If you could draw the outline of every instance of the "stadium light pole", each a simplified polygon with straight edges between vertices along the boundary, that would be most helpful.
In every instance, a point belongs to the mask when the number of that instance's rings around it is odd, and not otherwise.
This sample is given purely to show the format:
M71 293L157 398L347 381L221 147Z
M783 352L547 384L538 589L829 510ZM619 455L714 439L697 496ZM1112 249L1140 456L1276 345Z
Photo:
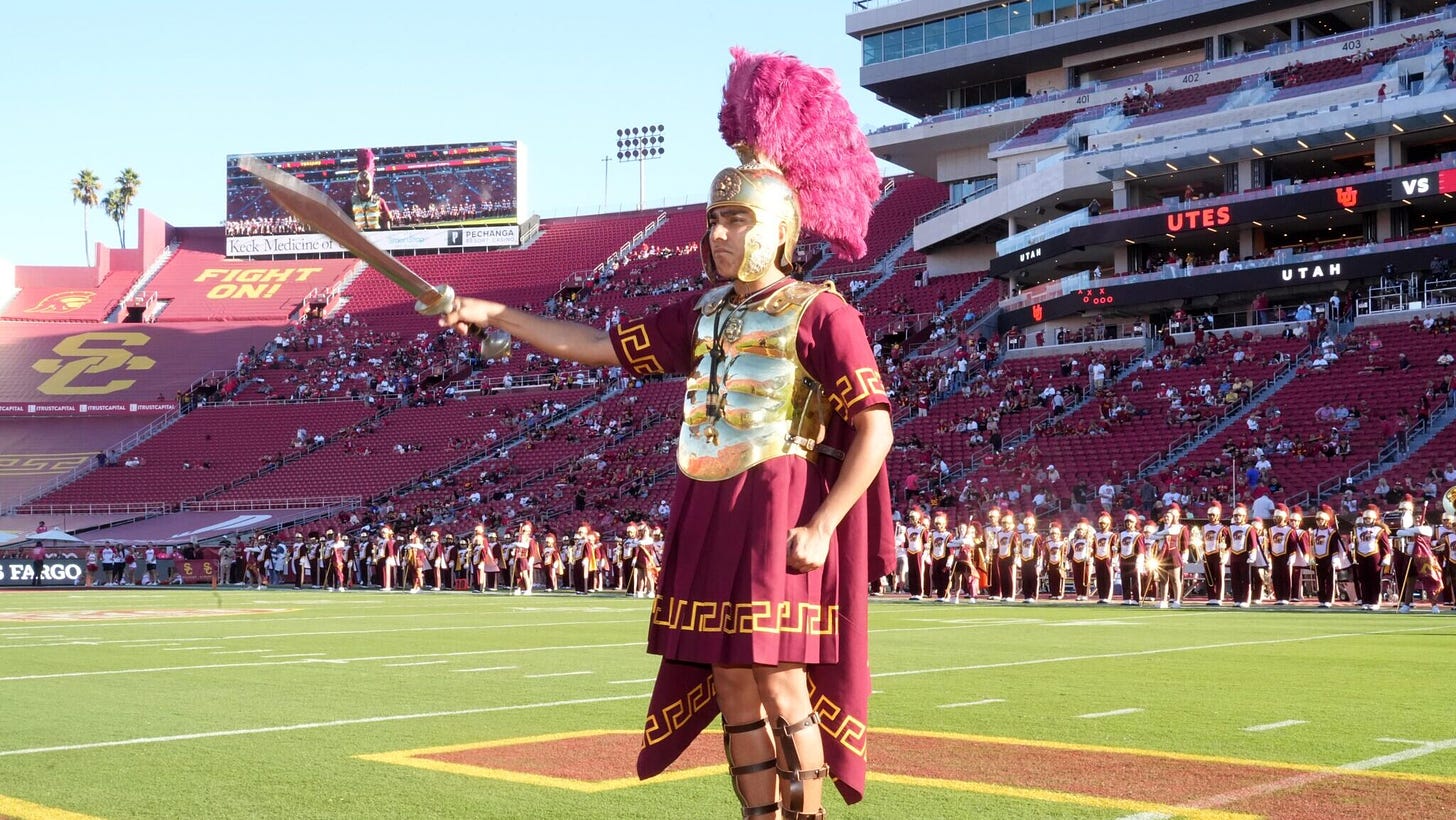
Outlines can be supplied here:
M656 125L628 127L616 129L617 159L621 162L637 162L639 171L639 191L638 210L645 209L645 160L662 158L665 151L664 125Z

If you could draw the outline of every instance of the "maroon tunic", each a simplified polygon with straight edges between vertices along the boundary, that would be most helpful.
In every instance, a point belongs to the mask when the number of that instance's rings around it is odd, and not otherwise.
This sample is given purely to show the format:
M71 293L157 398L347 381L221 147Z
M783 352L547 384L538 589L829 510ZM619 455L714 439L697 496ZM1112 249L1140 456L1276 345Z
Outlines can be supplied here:
M812 704L820 716L826 759L843 798L851 804L863 797L869 676L866 620L868 582L890 572L894 559L888 483L884 470L837 528L823 569L808 573L787 572L787 532L811 518L837 477L842 462L824 457L813 463L796 456L781 456L723 481L701 481L679 475L665 540L667 547L649 628L648 651L663 657L646 723L637 773L644 779L663 771L718 714L710 665L806 663ZM830 408L826 445L846 452L854 432L848 420L866 408L889 405L858 312L833 293L817 296L806 309L797 336L798 355L807 372L822 385ZM611 337L622 365L636 375L691 371L697 296L674 303L657 314L613 328Z

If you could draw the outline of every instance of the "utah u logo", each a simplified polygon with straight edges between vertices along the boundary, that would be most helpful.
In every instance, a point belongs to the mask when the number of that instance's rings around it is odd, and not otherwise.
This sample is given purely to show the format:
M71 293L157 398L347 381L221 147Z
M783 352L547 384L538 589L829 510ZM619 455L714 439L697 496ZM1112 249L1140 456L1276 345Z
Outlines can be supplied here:
M1340 206L1347 208L1354 208L1358 203L1358 189L1352 186L1336 188L1337 200Z
M144 346L151 340L147 334L136 332L88 332L63 339L51 349L63 359L40 359L31 366L38 372L54 374L39 385L40 392L50 395L99 395L125 390L135 384L135 379L114 379L101 384L76 384L76 380L82 376L99 374L123 368L127 370L148 370L155 366L155 359L143 356L135 356L123 348ZM101 343L94 347L86 346L91 342Z

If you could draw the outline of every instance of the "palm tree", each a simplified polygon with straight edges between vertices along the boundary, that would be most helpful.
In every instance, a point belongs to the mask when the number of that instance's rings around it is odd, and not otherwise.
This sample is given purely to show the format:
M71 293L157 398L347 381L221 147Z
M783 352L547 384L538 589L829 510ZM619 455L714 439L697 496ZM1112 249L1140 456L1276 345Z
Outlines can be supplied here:
M126 247L124 228L124 220L134 200L141 183L139 175L132 168L125 168L114 180L117 187L107 192L104 204L107 215L117 224L120 243L122 248Z
M93 171L83 168L71 182L73 202L81 204L83 208L83 240L85 244L85 254L88 267L91 263L89 233L89 210L97 206L100 201L100 187L99 180Z
M124 195L118 187L107 192L102 203L103 210L110 219L114 221L117 227L119 239L122 249L126 247L124 232L124 220L128 210Z

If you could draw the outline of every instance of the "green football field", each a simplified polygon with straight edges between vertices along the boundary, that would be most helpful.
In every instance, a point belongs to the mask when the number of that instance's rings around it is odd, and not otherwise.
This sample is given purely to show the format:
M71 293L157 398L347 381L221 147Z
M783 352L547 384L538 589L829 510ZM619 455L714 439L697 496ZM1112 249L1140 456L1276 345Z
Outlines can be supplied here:
M705 735L681 766L655 781L637 783L631 771L656 661L643 651L649 601L614 596L342 593L230 589L20 591L0 594L0 818L187 818L432 817L737 818L717 734ZM884 599L871 603L873 682L868 797L853 808L829 795L830 817L1221 818L1456 817L1456 616L1339 610L1138 609L1065 603L948 605Z

